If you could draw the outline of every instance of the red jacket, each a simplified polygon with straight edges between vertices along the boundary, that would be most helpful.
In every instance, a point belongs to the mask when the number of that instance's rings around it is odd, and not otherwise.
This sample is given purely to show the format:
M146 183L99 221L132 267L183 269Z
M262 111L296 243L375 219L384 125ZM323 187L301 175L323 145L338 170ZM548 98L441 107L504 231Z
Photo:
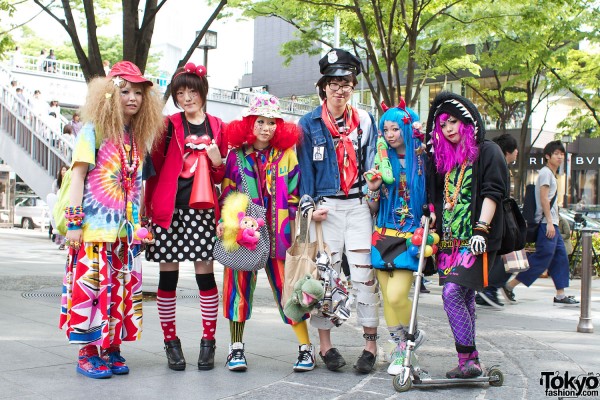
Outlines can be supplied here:
M144 203L146 216L151 218L152 222L167 230L172 220L178 184L178 179L183 167L184 131L181 113L177 113L167 117L166 127L162 137L159 142L152 151L151 156L156 175L148 179L146 183ZM219 118L206 114L215 141L219 148L222 158L226 157L228 149L228 144L223 132L223 123ZM220 213L217 194L214 185L222 183L225 172L225 162L220 167L211 167L211 178L213 186L213 198L216 205L215 208L216 220L220 219ZM173 126L173 132L165 157L165 146L169 119Z

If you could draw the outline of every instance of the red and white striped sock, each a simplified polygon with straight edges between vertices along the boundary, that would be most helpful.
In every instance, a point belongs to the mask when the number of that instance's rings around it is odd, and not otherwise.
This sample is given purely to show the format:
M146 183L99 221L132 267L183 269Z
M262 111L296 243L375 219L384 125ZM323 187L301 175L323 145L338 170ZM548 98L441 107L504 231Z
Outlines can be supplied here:
M202 315L203 333L203 339L214 340L214 336L216 331L219 298L218 293L218 289L216 286L208 290L200 290L200 306Z
M175 340L177 338L176 331L176 291L165 291L158 288L157 295L157 305L162 331L163 329L164 340L167 341Z

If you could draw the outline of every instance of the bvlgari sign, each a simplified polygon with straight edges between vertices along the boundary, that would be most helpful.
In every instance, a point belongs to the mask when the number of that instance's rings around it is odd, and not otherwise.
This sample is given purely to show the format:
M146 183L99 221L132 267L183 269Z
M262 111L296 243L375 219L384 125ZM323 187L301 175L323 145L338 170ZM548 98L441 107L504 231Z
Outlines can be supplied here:
M595 170L600 169L600 155L581 155L583 156L575 155L570 155L570 168L574 170L586 170L590 169Z
M581 155L569 154L570 161L569 162L570 168L573 170L596 170L600 169L600 155ZM539 154L530 154L529 159L529 169L539 169L543 167L545 163L543 155Z

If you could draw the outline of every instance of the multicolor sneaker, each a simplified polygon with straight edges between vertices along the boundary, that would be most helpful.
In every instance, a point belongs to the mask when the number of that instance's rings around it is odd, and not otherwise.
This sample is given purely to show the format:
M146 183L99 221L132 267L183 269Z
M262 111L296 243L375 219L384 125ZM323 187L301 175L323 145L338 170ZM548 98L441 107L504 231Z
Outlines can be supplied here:
M390 355L390 359L391 361L389 365L387 370L388 374L395 376L399 374L402 370L404 361L406 354L406 342L401 341Z
M102 358L110 369L114 375L124 375L129 373L129 369L126 364L126 360L121 356L119 346L111 346L110 348L102 350Z
M229 353L226 364L229 370L234 371L243 372L247 370L247 364L246 359L244 353L244 344L240 342L236 342L229 345Z
M450 379L463 379L474 378L482 375L483 372L478 358L478 352L474 351L473 353L458 353L459 365L446 373L446 377Z
M314 347L310 344L304 344L299 346L299 353L298 358L292 369L296 372L304 372L313 370L315 366L315 352Z
M106 364L103 359L99 357L98 351L96 346L89 345L79 350L79 356L76 371L81 374L94 379L99 379L110 378L113 374L110 368Z

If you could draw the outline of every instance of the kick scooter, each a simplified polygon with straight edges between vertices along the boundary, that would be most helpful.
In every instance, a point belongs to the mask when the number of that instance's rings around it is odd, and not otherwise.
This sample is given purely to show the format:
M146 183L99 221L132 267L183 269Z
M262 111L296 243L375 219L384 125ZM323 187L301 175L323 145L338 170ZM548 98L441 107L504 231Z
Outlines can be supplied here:
M478 377L462 379L458 378L454 379L446 378L432 378L423 370L417 366L412 365L412 356L415 346L416 320L421 282L423 278L423 271L425 267L425 247L429 233L430 217L430 212L429 208L426 204L423 208L423 214L425 217L425 223L422 243L420 244L418 270L414 273L416 279L408 334L406 336L407 340L406 351L402 371L393 378L393 385L395 390L399 392L405 392L410 390L414 384L416 386L439 385L446 385L472 383L489 383L489 385L497 387L503 385L504 377L497 365L485 369L483 375Z

